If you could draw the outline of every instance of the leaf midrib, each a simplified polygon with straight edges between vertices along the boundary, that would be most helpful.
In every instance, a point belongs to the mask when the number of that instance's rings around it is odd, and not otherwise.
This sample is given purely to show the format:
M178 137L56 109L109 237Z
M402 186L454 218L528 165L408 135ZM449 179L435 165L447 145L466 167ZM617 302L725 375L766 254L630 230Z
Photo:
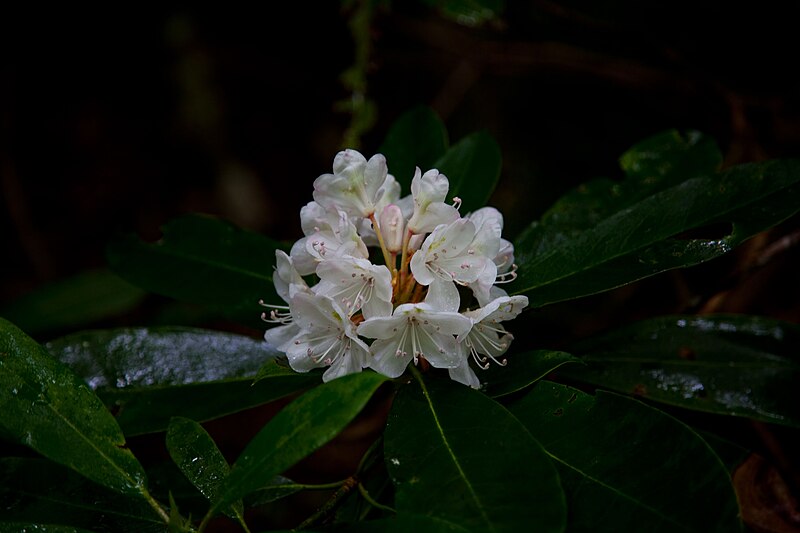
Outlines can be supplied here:
M482 517L489 530L496 531L492 522L487 515L481 501L467 477L449 443L444 430L439 421L436 411L430 398L429 392L421 376L415 373L418 382L422 390L437 429L438 430L449 456L452 460L458 472L468 489L471 496L475 503L475 507L479 510Z

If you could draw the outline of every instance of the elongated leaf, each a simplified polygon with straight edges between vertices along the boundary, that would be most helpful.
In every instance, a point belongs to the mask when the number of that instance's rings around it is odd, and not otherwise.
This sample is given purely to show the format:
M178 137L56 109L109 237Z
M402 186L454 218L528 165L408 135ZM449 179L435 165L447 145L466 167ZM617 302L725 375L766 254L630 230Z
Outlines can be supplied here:
M176 464L184 474L201 492L211 503L217 499L221 485L230 470L228 463L210 436L201 425L194 421L183 417L174 417L170 422L166 436L167 450ZM244 524L244 509L242 500L234 501L231 506L222 512Z
M123 533L162 533L166 526L153 509L139 498L119 494L92 482L68 469L48 460L36 458L1 458L0 463L0 499L3 503L2 512L2 522L55 524L95 531L99 530ZM0 524L0 531L24 531L24 529L4 528ZM41 529L30 529L37 532Z
M263 505L286 497L308 488L308 485L300 484L283 476L275 476L267 484L261 487L255 492L250 494L246 499L248 507Z
M46 347L54 357L67 364L92 387L115 414L120 425L129 436L166 430L171 416L182 416L203 422L275 400L319 383L320 375L273 371L268 377L253 384L254 378L264 364L273 361L277 354L263 341L240 335L192 328L163 327L159 328L126 328L81 332L48 343Z
M52 355L68 365L95 389L180 385L234 378L254 376L265 363L280 355L261 339L231 333L195 328L166 326L153 328L121 328L84 331L56 339L44 345Z
M649 194L684 181L689 178L707 174L718 170L723 160L722 154L712 138L697 131L689 131L682 135L674 129L657 134L636 144L621 156L619 162L620 166L627 176L629 188L622 185L615 190L617 199L617 210L623 203L628 204L645 194Z
M238 499L268 484L272 479L332 439L359 413L376 390L388 378L370 371L347 375L316 387L288 405L265 426L248 445L235 463L211 512L216 512Z
M576 364L582 364L581 360L565 352L545 350L538 350L514 355L509 357L507 366L492 365L485 371L477 371L482 383L481 389L492 397L498 397L514 393L527 387L564 365Z
M753 418L763 421L800 427L800 405L793 399L800 374L800 355L796 352L800 342L800 326L761 317L734 315L661 317L636 323L595 339L589 340L577 347L587 365L563 369L565 376L600 387L690 409L720 414Z
M562 531L566 518L564 498L555 466L539 444L524 427L499 404L480 393L455 382L418 377L417 382L402 388L395 398L385 432L385 450L386 464L396 486L395 506L398 511L420 514L460 526L470 531Z
M171 221L163 227L163 238L155 243L144 242L133 236L121 238L109 244L107 251L107 259L113 271L131 283L146 290L183 301L207 305L224 310L230 317L260 328L259 317L263 310L258 304L259 299L277 302L271 277L275 263L275 251L281 245L261 235L243 230L216 218L197 215L188 215Z
M630 155L622 159L631 176L623 182L600 180L588 183L563 197L541 220L531 225L515 242L519 277L510 289L517 294L529 294L534 307L605 291L670 269L694 265L720 256L754 235L779 223L800 210L800 161L780 160L737 166L717 174L708 169L716 159L709 149L667 150L662 159L656 158L657 149L650 146L650 159ZM680 236L699 227L708 233L707 237L689 238ZM659 175L659 163L664 167Z
M26 445L55 462L65 465L96 482L125 494L146 494L144 470L130 451L124 448L125 438L116 422L96 395L63 364L51 357L43 348L6 320L0 319L0 395L0 427L15 441Z
M500 149L497 143L487 131L479 131L462 139L448 150L434 165L439 171L448 177L450 184L448 198L460 197L462 201L461 213L467 213L473 211L486 205L498 181L502 167L502 158Z
M378 151L386 157L389 170L401 186L402 195L409 194L411 181L414 175L415 167L419 167L422 172L434 167L434 163L445 153L448 145L447 132L440 118L429 107L419 106L401 115L391 127Z
M509 407L511 411L541 443L558 464L569 507L568 531L614 532L646 530L651 532L698 531L736 531L741 528L737 515L737 503L727 470L703 439L683 423L638 401L611 393L600 392L593 396L563 385L542 381L523 398Z
M97 270L82 273L73 277L45 285L17 300L2 310L0 314L31 335L68 328L78 328L101 320L119 315L132 309L142 301L145 293L107 270Z
M451 533L468 533L472 531L456 524L442 519L424 515L405 513L400 513L394 517L360 522L334 530L338 533L406 533L411 531L424 532Z

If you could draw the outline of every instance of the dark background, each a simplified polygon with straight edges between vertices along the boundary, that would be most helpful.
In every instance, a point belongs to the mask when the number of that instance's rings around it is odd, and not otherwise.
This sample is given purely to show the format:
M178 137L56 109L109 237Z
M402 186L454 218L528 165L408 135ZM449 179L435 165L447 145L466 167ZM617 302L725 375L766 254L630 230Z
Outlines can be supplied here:
M0 72L0 233L2 245L1 305L49 281L104 265L103 245L118 232L133 232L155 240L161 225L178 214L197 211L219 215L245 227L285 240L299 237L298 209L311 199L312 179L329 170L351 116L335 109L335 103L350 96L338 76L354 62L354 41L347 24L351 10L336 2L304 3L271 3L267 14L230 9L164 6L149 10L113 8L16 11L2 17L3 60ZM763 2L745 9L726 2L509 2L500 17L476 27L460 24L422 1L379 4L372 22L367 97L375 103L378 116L359 147L368 156L376 151L393 119L417 104L431 105L447 123L452 142L478 129L487 128L499 142L505 159L501 181L492 202L506 214L506 235L513 236L568 188L597 175L618 176L617 157L632 144L666 128L697 129L712 135L724 149L727 164L800 154L800 99L795 75L798 50L794 11L783 2Z

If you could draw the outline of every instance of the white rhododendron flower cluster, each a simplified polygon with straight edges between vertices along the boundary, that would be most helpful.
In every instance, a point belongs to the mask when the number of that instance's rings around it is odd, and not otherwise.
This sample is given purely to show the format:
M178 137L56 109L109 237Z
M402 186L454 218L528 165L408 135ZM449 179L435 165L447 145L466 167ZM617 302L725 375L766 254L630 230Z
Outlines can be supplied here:
M422 173L417 167L411 186L411 196L400 198L400 186L388 172L385 156L378 154L368 160L356 150L344 150L335 156L332 174L323 174L314 181L313 200L300 210L303 237L295 243L289 254L277 250L274 285L286 306L261 304L273 309L261 317L279 325L266 331L265 340L286 355L293 370L303 372L325 366L324 382L368 367L391 378L399 377L410 363L448 369L452 379L476 388L481 384L469 363L471 357L479 368L488 368L490 360L505 366L506 360L501 358L513 338L500 323L513 319L529 304L526 296L509 296L499 285L516 277L512 243L502 238L503 216L494 208L486 207L461 217L458 197L452 205L444 203L450 186L446 177L435 169ZM314 273L320 282L310 287L305 279ZM382 259L384 264L374 264L370 252Z

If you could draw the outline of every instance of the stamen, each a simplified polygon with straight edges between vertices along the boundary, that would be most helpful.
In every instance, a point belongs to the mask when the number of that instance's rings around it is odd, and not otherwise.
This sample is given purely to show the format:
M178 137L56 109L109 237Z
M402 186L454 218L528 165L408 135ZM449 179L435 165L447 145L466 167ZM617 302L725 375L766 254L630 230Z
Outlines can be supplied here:
M518 268L516 264L512 264L511 270L507 272L502 274L498 274L495 281L495 284L499 284L508 283L515 280L517 277L517 268Z
M456 196L456 197L453 198L453 207L458 210L460 207L462 203L462 202L461 198Z

